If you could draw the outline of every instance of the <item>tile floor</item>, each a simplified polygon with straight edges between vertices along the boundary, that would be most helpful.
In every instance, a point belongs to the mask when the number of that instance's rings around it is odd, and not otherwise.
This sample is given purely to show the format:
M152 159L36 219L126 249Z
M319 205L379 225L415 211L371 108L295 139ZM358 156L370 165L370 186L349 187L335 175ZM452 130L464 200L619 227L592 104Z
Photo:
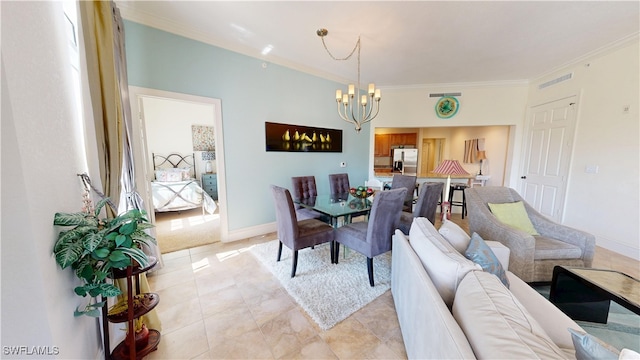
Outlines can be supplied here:
M275 233L230 243L217 243L163 255L165 267L149 277L151 288L161 296L157 310L163 324L162 337L158 350L148 355L145 359L303 359L405 359L406 354L390 290L330 330L322 331L293 300L274 277L248 251L252 245L275 239ZM640 266L638 262L605 249L597 247L593 267L616 269L640 278ZM454 214L452 219L466 229L467 222Z

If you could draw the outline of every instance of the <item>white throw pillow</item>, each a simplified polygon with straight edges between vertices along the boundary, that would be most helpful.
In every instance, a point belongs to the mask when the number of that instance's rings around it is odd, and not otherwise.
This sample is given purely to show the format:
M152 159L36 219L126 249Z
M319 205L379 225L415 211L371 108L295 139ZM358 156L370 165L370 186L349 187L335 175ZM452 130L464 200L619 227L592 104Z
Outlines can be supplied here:
M424 267L444 302L450 308L452 306L457 287L462 278L470 271L481 269L480 266L465 258L459 253L439 235L431 223L426 218L426 224L417 217L414 221L410 230L410 244L420 259ZM444 241L451 249L447 250L443 243Z
M468 273L459 285L455 297L452 313L468 339L477 358L482 359L563 359L567 356L550 338L536 320L530 315L526 309L500 281L496 276L482 271L473 271Z
M470 241L470 236L460 227L455 223L445 218L442 224L438 230L438 231L456 250L462 254L464 253L468 246Z

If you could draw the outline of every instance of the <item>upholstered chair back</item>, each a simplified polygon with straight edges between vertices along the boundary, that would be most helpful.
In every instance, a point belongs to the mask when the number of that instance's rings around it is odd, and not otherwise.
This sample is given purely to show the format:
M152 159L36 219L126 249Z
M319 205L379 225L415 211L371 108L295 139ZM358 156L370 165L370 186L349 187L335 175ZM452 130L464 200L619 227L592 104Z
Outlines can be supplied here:
M295 208L289 190L272 184L271 187L275 203L276 214L277 232L279 240L291 249L295 248L294 244L295 240L298 236L298 225Z
M341 194L348 193L350 189L349 178L347 173L342 173L338 174L329 174L330 194Z
M444 187L444 183L440 182L424 182L420 187L418 200L414 206L413 213L413 217L425 217L433 224L435 224L436 211L438 203Z
M397 174L393 176L391 187L391 189L407 188L407 192L404 201L404 210L411 212L412 210L413 195L415 190L417 176Z
M366 255L370 258L391 250L391 238L396 228L398 227L404 199L407 191L405 188L378 192L374 198L368 222L366 242L371 244L370 253Z
M305 199L317 196L316 182L314 176L302 176L298 177L291 177L293 194L294 198L301 199Z

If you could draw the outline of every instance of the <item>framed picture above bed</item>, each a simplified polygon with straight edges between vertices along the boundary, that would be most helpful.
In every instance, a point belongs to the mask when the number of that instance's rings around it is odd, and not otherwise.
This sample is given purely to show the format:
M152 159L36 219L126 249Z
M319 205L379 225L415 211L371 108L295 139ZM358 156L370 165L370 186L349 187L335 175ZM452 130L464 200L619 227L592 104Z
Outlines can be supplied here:
M276 123L269 122L265 122L265 135L266 151L295 152L342 152L342 130Z

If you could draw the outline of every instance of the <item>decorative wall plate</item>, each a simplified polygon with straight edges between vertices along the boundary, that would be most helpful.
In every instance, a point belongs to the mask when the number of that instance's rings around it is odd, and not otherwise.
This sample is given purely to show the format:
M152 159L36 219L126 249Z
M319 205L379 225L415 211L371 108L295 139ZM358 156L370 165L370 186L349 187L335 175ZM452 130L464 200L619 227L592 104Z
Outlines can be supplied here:
M435 109L436 113L439 118L447 119L453 117L457 113L459 108L459 104L458 100L454 97L450 97L446 96L448 97L443 97L438 100L436 104Z

